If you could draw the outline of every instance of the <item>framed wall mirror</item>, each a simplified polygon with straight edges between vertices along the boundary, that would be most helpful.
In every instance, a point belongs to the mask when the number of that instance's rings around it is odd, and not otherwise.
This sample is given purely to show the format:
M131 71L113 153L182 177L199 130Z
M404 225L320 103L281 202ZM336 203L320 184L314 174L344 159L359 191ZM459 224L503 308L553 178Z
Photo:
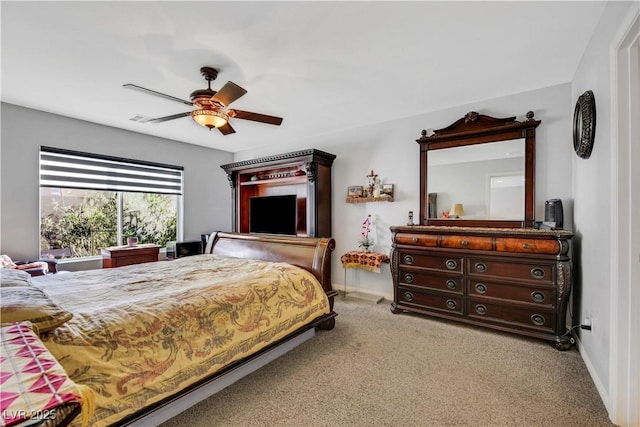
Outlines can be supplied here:
M519 122L514 117L496 118L471 112L444 129L435 130L430 136L423 129L421 138L417 140L420 146L420 225L431 225L520 228L533 226L535 210L535 129L541 122L533 119L534 112L527 113L526 120Z

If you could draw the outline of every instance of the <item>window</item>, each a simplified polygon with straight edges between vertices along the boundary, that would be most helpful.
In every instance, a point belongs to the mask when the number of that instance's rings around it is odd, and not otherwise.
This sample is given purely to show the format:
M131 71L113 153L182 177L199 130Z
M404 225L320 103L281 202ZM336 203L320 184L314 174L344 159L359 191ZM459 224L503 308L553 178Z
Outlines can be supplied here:
M42 257L71 258L100 255L100 248L123 244L127 235L135 235L140 243L153 243L165 246L168 241L177 240L180 226L178 211L182 195L182 167L164 165L45 147L40 148L40 253Z

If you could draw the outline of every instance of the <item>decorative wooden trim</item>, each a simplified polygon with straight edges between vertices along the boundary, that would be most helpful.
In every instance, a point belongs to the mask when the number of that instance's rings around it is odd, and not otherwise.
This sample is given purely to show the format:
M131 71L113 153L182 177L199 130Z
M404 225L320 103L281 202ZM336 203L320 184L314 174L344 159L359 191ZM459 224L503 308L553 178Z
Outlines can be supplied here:
M456 134L467 131L471 131L479 129L484 129L496 126L501 126L516 123L516 116L505 118L497 118L481 114L473 111L466 114L466 115L447 127L440 129L434 131L434 136L439 136L449 134Z
M309 183L315 182L316 177L317 173L317 163L309 161L305 163L305 168L307 179Z
M263 166L276 164L288 161L294 159L298 160L305 157L309 157L306 162L316 162L329 165L332 165L333 161L337 156L317 149L308 149L299 151L286 153L259 158L247 160L221 165L221 167L226 171L241 169L254 165L258 165Z
M233 173L229 172L227 172L227 177L229 184L230 188L233 189L235 188L235 180L233 176Z
M541 238L547 238L553 236L559 239L567 239L573 237L573 233L567 230L555 229L515 228L510 229L499 227L477 227L455 226L432 226L416 225L410 226L400 225L390 227L391 233L396 233L400 232L407 233L418 233L422 232L431 233L473 235L495 235L497 232L502 237L516 236L521 237L534 238L538 236Z
M517 117L497 118L473 112L468 113L463 117L445 128L434 130L432 134L427 137L427 131L423 129L421 132L421 137L415 141L421 143L431 143L437 141L443 141L453 139L461 139L506 132L538 127L540 121L533 120L534 113L530 110L527 114L527 120L521 122L515 120Z

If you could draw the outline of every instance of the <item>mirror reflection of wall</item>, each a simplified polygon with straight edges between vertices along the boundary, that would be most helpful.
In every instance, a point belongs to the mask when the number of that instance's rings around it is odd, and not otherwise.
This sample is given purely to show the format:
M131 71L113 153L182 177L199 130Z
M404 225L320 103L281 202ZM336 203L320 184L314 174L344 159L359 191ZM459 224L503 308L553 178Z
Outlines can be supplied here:
M464 207L464 219L513 219L520 220L524 218L524 188L522 178L524 174L524 156L525 144L524 139L513 140L433 150L429 151L427 174L428 193L438 193L438 206L447 209L455 203L462 203ZM496 183L494 192L487 183L487 177L512 175L520 177L520 186L500 186Z
M489 206L489 217L493 218L511 220L521 220L524 216L524 175L521 173L507 173L505 174L494 174L488 176L488 188L487 193L488 195L487 206Z

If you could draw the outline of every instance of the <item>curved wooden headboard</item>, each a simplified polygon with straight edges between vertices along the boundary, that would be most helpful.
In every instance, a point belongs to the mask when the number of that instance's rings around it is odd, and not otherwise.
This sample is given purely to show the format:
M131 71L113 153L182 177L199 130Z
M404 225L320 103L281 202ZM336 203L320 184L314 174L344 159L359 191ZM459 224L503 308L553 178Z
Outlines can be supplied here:
M213 232L209 237L205 253L212 253L241 258L257 259L276 262L286 262L304 269L312 273L320 282L328 297L332 298L338 294L333 290L331 280L331 254L335 247L335 240L331 238L319 238L264 234L231 233L223 232Z

